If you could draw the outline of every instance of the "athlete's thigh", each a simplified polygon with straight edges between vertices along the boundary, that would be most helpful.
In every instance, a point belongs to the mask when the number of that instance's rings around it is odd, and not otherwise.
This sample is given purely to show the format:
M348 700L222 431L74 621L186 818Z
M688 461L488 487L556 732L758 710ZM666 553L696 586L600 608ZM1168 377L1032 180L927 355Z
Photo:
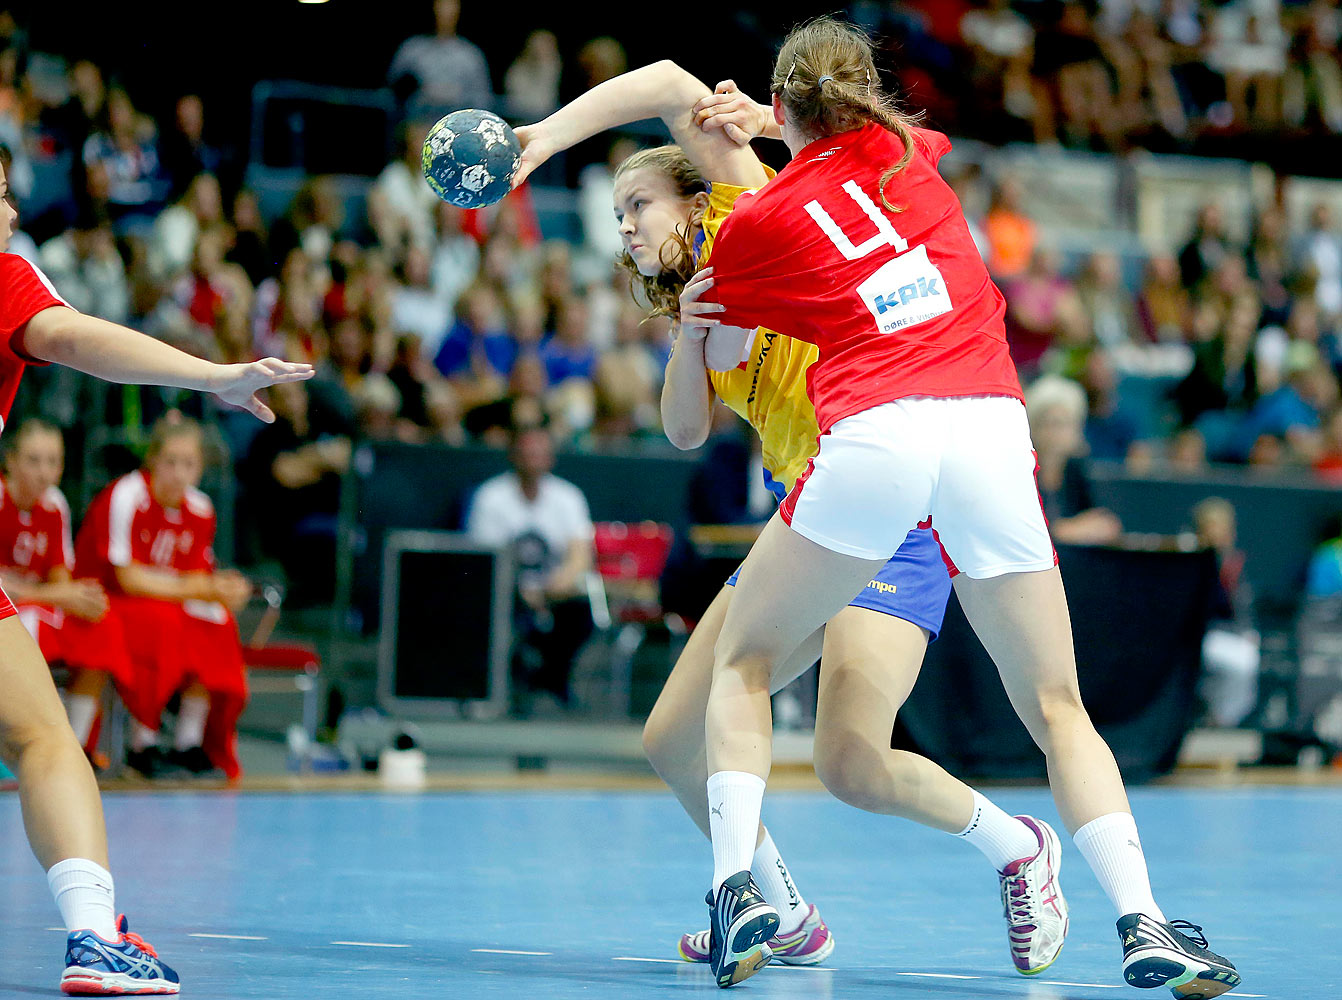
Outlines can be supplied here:
M870 609L850 606L838 612L826 628L817 707L816 736L818 741L842 733L859 733L880 749L888 749L894 718L913 688L920 671L928 641L926 629L907 620Z
M868 559L840 554L793 532L776 513L769 521L744 562L716 646L717 663L754 659L769 663L772 681L811 635L850 601L886 562L886 558Z
M1080 698L1068 607L1059 571L1054 567L1038 572L1008 574L984 580L956 577L955 589L965 615L997 667L1006 693L1021 719L1033 731L1041 721L1040 706L1047 697L1079 702Z
M919 400L917 406L929 413L938 412L946 430L946 446L942 454L937 494L932 510L932 524L948 554L961 573L977 580L1007 573L1040 571L1054 565L1055 557L1041 505L1035 477L1037 463L1031 442L1024 405L1011 397L974 397L942 400Z
M50 670L37 645L16 615L0 620L0 745L21 727L65 724L66 716L51 676Z

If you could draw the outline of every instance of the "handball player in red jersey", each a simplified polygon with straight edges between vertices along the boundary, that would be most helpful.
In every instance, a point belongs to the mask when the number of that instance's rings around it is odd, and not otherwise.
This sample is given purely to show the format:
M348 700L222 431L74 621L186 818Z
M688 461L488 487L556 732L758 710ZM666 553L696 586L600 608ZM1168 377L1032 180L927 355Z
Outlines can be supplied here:
M46 875L68 933L61 989L68 994L113 995L179 993L179 978L115 911L103 815L94 775L66 717L46 663L8 598L0 594L0 758L16 774L28 840ZM121 326L79 313L62 300L39 269L7 250L18 215L4 172L0 168L0 428L11 408L25 367L56 362L114 382L172 386L212 393L270 423L275 416L254 394L268 385L311 378L312 367L269 358L248 364L216 365Z
M1138 988L1169 987L1178 998L1210 998L1239 985L1234 965L1209 950L1196 925L1168 921L1153 898L1141 844L1115 760L1081 704L1066 600L1035 483L1035 461L1018 380L1004 340L1004 301L978 255L957 200L936 170L950 143L943 134L917 128L881 97L869 39L850 26L824 17L793 30L781 49L772 77L772 115L794 159L760 191L741 198L719 232L712 258L716 298L725 307L707 333L708 365L725 371L737 365L754 329L762 325L819 347L807 382L820 427L819 450L747 557L718 639L706 721L710 814L715 861L712 931L748 942L751 927L771 917L748 874L771 755L770 680L796 647L859 592L917 525L928 518L956 571L955 588L965 613L997 665L1014 707L1044 753L1058 811L1117 912L1125 980Z
M64 467L63 437L59 428L33 417L4 435L5 472L0 487L0 583L17 608L20 619L36 641L45 659L63 664L71 673L66 695L67 714L73 731L93 762L99 701L109 674L123 685L130 679L128 661L116 642L72 643L71 632L80 622L96 635L108 612L108 597L97 580L73 579L74 559L71 512L59 485Z

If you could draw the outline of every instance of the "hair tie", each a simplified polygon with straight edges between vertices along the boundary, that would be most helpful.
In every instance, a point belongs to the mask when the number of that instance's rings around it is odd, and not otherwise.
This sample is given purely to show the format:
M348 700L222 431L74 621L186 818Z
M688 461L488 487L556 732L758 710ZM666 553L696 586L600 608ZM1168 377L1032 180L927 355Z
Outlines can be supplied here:
M871 76L870 69L865 69L867 88L870 94L871 86Z
M829 81L833 82L834 77L830 75L822 75L817 82L817 87L822 86L824 82Z
M794 58L794 60L785 79L785 87L789 85L793 74L795 70L796 63Z

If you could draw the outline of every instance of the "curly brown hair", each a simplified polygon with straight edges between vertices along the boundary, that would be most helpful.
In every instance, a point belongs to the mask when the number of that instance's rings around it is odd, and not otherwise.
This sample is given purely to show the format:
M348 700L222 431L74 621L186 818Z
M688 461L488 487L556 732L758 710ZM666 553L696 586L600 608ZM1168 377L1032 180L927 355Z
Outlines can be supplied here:
M898 110L891 98L882 91L874 61L872 40L859 28L824 15L792 29L779 51L771 81L771 92L779 97L803 134L817 138L854 130L868 123L878 124L898 136L905 150L899 159L883 173L880 182L882 204L891 211L903 211L889 202L884 191L890 180L910 162L914 153L912 128L921 117Z
M642 275L627 250L617 259L617 264L630 273L634 287L650 307L650 317L663 316L679 319L679 297L685 285L695 272L693 238L701 216L697 209L692 211L683 230L678 227L658 252L662 270L655 276ZM616 169L615 180L633 170L649 167L660 172L677 196L687 200L709 191L709 183L680 147L675 145L665 145L638 151L630 156Z

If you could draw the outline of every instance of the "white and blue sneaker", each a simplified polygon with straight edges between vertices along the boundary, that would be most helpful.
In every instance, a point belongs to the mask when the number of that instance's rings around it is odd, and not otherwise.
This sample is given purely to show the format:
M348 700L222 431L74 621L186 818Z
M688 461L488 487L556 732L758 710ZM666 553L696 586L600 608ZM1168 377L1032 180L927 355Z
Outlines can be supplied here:
M178 974L159 959L154 949L140 937L128 932L127 918L123 915L118 918L118 939L110 942L91 930L77 930L68 934L65 967L60 984L62 992L68 995L115 996L136 995L166 995L179 993L180 983Z

